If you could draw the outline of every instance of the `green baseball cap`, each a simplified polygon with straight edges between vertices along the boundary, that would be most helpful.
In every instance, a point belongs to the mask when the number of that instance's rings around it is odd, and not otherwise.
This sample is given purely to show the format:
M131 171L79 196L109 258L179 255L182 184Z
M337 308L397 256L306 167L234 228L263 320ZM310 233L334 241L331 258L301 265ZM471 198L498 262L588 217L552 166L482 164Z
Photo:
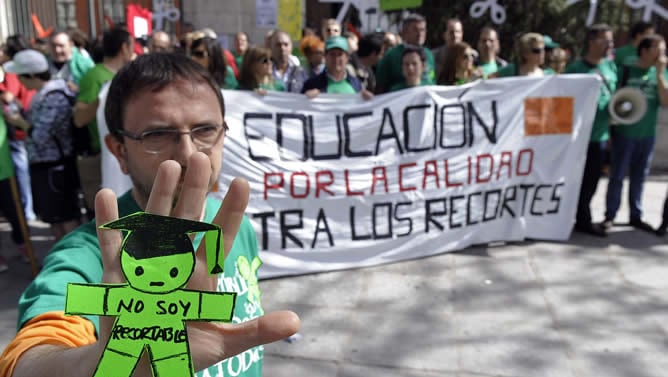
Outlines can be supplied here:
M547 35L543 35L543 37L545 48L549 49L553 49L561 47L560 46L558 43L554 42L552 38L551 37Z
M328 38L325 43L325 51L329 51L328 50L337 48L342 50L347 53L348 53L348 42L346 38L341 36L334 36L329 38Z

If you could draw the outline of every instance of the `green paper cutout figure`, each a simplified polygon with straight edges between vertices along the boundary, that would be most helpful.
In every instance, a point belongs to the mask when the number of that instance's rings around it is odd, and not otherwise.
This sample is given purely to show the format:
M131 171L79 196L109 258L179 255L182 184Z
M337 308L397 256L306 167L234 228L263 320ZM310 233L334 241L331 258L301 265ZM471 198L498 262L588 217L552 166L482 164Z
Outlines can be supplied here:
M188 234L196 232L206 232L206 247L207 265L211 274L223 273L224 247L220 229L217 225L138 212L106 224L101 228L125 230L129 231L122 244L120 262L127 284L68 284L65 313L69 315L87 315L116 316L109 339L93 377L123 377L132 375L144 349L148 353L154 376L165 377L193 376L194 372L188 341L185 320L231 322L233 315L236 293L220 292L206 292L184 289L195 268L195 256L193 246Z

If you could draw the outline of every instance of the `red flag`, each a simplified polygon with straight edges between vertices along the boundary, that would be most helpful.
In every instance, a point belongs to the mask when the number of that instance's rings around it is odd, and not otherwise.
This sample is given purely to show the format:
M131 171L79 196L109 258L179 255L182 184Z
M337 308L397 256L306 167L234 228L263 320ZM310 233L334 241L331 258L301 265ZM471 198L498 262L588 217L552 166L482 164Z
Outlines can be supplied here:
M152 12L136 4L128 4L126 10L126 19L129 33L136 38L152 35ZM134 46L135 51L138 55L143 53L142 47L139 43L135 43Z

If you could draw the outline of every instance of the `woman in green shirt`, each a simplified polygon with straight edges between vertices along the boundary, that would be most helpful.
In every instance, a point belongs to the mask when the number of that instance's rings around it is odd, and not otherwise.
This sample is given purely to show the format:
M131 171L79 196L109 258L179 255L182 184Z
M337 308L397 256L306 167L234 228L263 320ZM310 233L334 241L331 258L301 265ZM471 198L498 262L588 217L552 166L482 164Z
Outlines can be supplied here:
M541 77L546 75L550 75L555 73L552 69L548 68L545 69L541 68L545 62L545 45L543 35L536 33L525 33L516 43L516 55L519 63L515 63L509 64L490 77L501 77L522 76Z
M263 95L268 91L285 91L282 82L273 79L272 71L271 50L261 47L253 47L248 49L244 57L241 69L238 89L245 90L253 90Z
M484 76L479 68L474 68L475 52L466 42L459 42L448 48L443 68L437 80L438 85L461 85L475 80Z
M237 81L231 68L226 63L224 56L223 50L219 43L216 39L209 37L204 37L193 40L190 49L190 55L193 60L205 68L210 72L222 89L236 89L238 85Z
M422 78L426 67L426 55L422 47L410 45L406 45L402 54L402 73L404 80L394 85L390 88L390 92L396 91L408 88L420 86L429 84Z

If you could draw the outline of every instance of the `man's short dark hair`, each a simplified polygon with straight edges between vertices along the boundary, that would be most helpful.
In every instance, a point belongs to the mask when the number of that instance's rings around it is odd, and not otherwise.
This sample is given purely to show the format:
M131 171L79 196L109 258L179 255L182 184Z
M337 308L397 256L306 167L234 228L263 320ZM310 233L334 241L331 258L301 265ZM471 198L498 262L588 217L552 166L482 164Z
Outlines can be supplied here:
M178 81L183 81L208 85L218 98L223 117L225 110L224 102L219 85L212 77L209 72L200 65L184 55L176 53L161 53L159 54L145 54L138 57L132 62L124 66L115 76L111 83L104 112L110 134L114 135L118 140L123 141L122 135L120 131L124 129L123 123L127 104L139 94L145 91L157 92Z
M118 56L121 51L124 44L130 45L132 41L132 36L127 30L118 28L113 28L113 29L105 31L103 35L103 56L105 57L112 58Z
M653 34L642 39L638 45L637 49L637 53L639 57L642 56L642 52L645 50L650 49L655 45L653 44L663 42L665 41L664 37L658 34Z
M654 29L654 25L651 23L643 21L639 21L633 25L632 26L630 30L630 36L633 40L634 39L639 35L643 34L644 33L648 30L650 29Z
M413 14L410 14L402 20L402 30L404 30L414 23L421 23L426 22L426 20L422 15L415 13L411 13Z
M7 37L5 45L5 49L4 53L11 59L13 59L14 55L20 51L31 48L29 43L27 39L23 35L19 34L15 34Z
M414 45L405 45L404 52L403 50L401 58L402 60L402 65L403 63L403 58L407 55L411 53L415 53L419 56L421 61L424 62L426 61L426 55L424 50L422 47Z
M585 36L585 41L584 43L585 49L588 48L589 42L599 37L603 33L610 32L612 31L611 27L607 24L603 23L598 23L600 24L595 24L590 26L587 30Z
M362 58L367 57L375 53L380 54L383 47L383 43L384 33L374 33L366 35L359 41L357 55Z

